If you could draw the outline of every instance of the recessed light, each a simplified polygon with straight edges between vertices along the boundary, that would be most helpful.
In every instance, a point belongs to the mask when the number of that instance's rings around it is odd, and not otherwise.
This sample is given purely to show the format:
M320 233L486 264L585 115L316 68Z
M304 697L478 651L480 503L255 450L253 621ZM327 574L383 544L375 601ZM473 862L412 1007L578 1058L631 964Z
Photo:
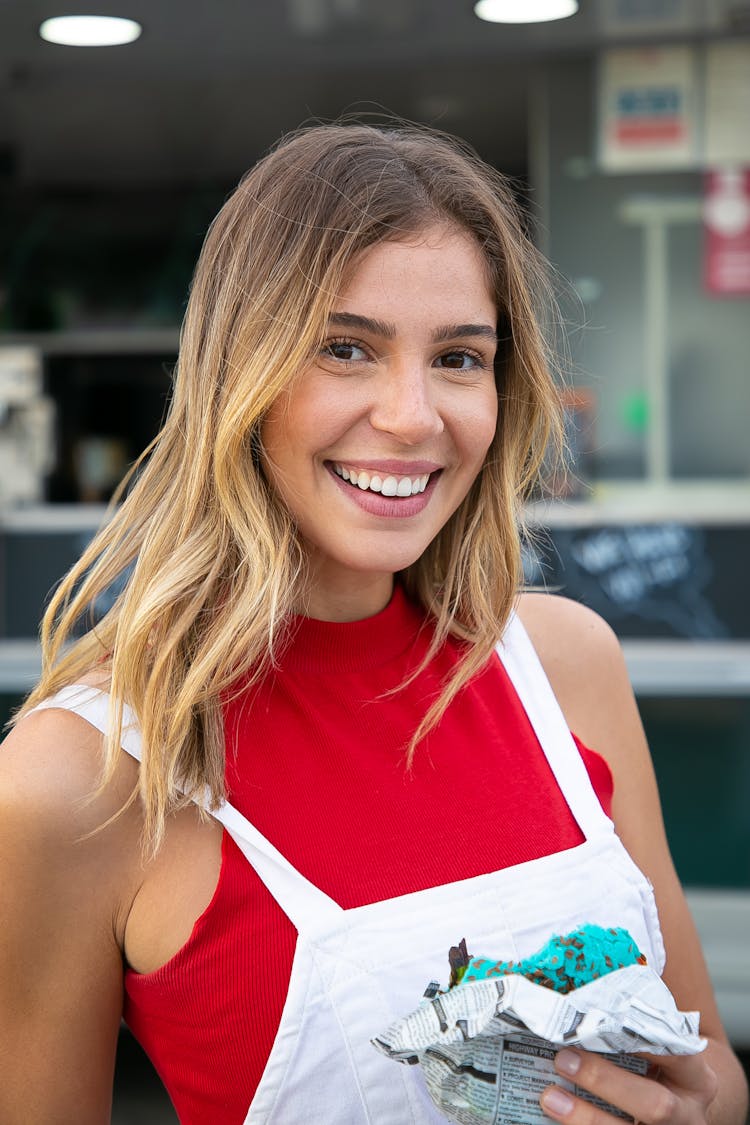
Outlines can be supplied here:
M578 11L578 0L477 0L474 7L474 12L477 17L489 22L521 24L551 21L570 17Z
M47 19L39 26L39 36L49 42L62 45L92 47L120 45L132 42L141 35L142 27L138 22L126 18L89 15L69 15Z

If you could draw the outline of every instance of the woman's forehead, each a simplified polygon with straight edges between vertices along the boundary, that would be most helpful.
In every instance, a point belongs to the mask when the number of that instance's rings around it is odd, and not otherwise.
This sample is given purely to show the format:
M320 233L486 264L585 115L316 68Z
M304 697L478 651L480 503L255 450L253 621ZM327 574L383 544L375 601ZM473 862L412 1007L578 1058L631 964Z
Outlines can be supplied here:
M483 296L495 303L493 272L486 254L476 237L457 223L438 222L394 238L383 239L366 247L355 255L344 272L333 301L333 308L352 299L382 297L399 287L411 289L421 285L424 289L445 290L447 281L462 279L474 296L481 290ZM458 297L461 288L453 286Z

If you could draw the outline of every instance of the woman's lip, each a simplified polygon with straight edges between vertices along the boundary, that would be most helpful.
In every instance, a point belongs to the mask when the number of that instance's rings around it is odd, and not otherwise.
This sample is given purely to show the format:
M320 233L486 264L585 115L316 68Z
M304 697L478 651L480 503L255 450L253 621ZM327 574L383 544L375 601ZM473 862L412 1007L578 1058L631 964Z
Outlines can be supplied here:
M418 515L428 504L442 474L438 472L431 475L426 487L422 492L403 498L382 496L382 493L373 492L368 489L362 490L348 483L336 473L333 467L334 462L328 462L327 466L330 476L342 493L356 506L370 515L388 519L402 519Z
M366 460L355 459L337 458L326 461L328 465L341 465L349 469L362 470L372 473L385 473L396 476L413 477L435 472L444 466L440 464L428 461Z

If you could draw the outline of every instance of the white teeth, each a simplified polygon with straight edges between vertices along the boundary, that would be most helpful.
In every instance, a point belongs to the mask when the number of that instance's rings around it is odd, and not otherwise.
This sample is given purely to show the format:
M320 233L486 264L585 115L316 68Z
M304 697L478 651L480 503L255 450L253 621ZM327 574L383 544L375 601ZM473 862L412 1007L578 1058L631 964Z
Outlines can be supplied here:
M362 489L380 493L384 496L404 498L424 492L430 477L429 473L415 478L390 476L382 477L376 474L370 475L367 471L349 469L336 462L333 466L335 473L351 484Z

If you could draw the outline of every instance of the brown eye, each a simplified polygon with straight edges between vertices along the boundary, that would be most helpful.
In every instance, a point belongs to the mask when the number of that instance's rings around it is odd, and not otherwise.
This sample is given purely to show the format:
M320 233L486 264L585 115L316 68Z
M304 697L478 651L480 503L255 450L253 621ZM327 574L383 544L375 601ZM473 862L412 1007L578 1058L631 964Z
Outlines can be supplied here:
M483 365L478 357L471 353L460 351L454 351L446 353L440 357L440 365L447 369L456 370L467 370Z
M343 362L356 362L360 361L366 357L363 349L355 343L347 341L331 341L324 346L323 351L323 355Z

